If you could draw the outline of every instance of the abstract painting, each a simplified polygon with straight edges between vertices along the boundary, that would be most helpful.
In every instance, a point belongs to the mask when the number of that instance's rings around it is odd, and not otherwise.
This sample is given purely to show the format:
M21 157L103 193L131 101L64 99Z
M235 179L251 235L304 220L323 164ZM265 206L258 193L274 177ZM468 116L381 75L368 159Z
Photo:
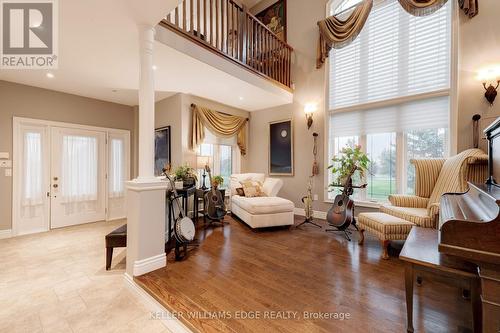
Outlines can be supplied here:
M163 168L166 168L171 162L171 153L170 126L166 126L155 130L155 176L160 176L163 172Z
M293 135L292 120L283 120L285 121L272 122L269 126L269 175L280 176L293 176L294 171L293 160Z

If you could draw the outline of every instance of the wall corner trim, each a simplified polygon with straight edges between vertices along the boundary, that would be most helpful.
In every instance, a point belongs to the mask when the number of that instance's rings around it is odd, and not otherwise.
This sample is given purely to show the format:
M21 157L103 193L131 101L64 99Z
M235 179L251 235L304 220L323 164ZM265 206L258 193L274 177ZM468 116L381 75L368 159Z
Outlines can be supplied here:
M139 276L164 267L166 266L166 255L167 254L163 253L158 255L140 260L134 261L133 272L133 276Z
M11 238L12 236L12 230L10 229L6 229L8 230L0 230L0 239L4 239Z

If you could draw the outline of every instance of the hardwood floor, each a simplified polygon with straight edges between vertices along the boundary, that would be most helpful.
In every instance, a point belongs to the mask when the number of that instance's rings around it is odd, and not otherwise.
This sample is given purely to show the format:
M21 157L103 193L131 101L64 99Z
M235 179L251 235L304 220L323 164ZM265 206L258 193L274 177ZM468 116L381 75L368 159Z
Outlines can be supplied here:
M357 246L357 232L350 243L339 234L328 233L312 226L306 226L299 229L278 229L255 232L241 222L229 216L225 219L230 223L222 227L200 228L196 234L201 244L183 262L175 262L171 253L167 267L136 278L138 283L194 331L205 332L406 332L406 311L404 293L403 265L397 257L397 250L392 250L390 260L380 260L381 247L376 239L367 234L364 246ZM423 286L415 287L414 324L416 332L460 332L472 325L469 302L463 299L458 289L442 284L424 281ZM325 313L349 316L343 320L336 318L306 318L307 313L318 315ZM245 315L260 315L260 318L241 318ZM271 315L291 317L287 318L270 318ZM296 224L302 220L296 217Z

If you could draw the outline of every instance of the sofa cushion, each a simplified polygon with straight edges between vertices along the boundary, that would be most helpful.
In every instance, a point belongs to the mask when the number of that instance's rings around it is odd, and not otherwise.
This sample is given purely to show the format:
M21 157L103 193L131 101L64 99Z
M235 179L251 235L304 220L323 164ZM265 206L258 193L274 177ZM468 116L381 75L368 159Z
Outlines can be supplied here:
M277 197L242 197L236 195L232 197L232 204L238 206L243 209L249 213L254 215L261 214L269 214L287 212L293 212L294 208L294 204L289 200L283 198Z
M428 215L428 211L427 208L420 208L400 207L389 205L384 205L380 207L380 212L388 214L411 222L419 226L423 227L434 228L434 219Z
M248 180L247 181L243 181L239 183L243 186L242 187L245 195L243 196L248 197L263 197L267 196L265 192L263 191L261 182Z
M379 239L384 240L406 239L407 236L415 224L400 218L380 212L373 212L369 213L360 213L358 216L358 225L360 229L364 229L375 234Z
M230 178L230 182L231 196L236 195L236 188L241 187L241 186L240 182L245 181L251 180L254 181L258 181L262 183L264 183L265 179L265 174L263 173L245 173L243 174L232 174Z
M282 179L272 178L267 178L264 182L262 187L264 192L268 195L267 196L273 197L277 196L279 192L283 185L283 181Z

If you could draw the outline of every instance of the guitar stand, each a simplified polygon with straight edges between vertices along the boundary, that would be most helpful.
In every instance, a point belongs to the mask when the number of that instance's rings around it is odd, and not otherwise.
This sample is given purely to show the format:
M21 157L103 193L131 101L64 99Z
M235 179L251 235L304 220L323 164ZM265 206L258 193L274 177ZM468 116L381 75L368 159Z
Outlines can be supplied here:
M310 224L317 227L322 228L322 226L312 221L314 220L311 217L310 219L306 218L305 220L296 226L296 228L302 227L301 226L306 224Z
M175 261L180 261L184 259L188 256L189 247L195 248L200 246L199 242L194 241L189 243L179 243L176 239L175 241L175 251L174 249L175 255ZM185 254L181 255L181 248L182 246L182 252Z
M343 232L345 237L348 241L352 241L351 240L352 231L349 230L349 225L348 227L344 229L340 229L337 227L330 225L331 226L336 229L327 229L324 231L329 232ZM357 231L359 231L355 218L351 224Z
M352 235L352 232L350 230L346 229L342 230L335 227L333 227L337 229L327 229L324 231L329 232L340 232L344 233L345 238L349 241L351 241L350 235Z

